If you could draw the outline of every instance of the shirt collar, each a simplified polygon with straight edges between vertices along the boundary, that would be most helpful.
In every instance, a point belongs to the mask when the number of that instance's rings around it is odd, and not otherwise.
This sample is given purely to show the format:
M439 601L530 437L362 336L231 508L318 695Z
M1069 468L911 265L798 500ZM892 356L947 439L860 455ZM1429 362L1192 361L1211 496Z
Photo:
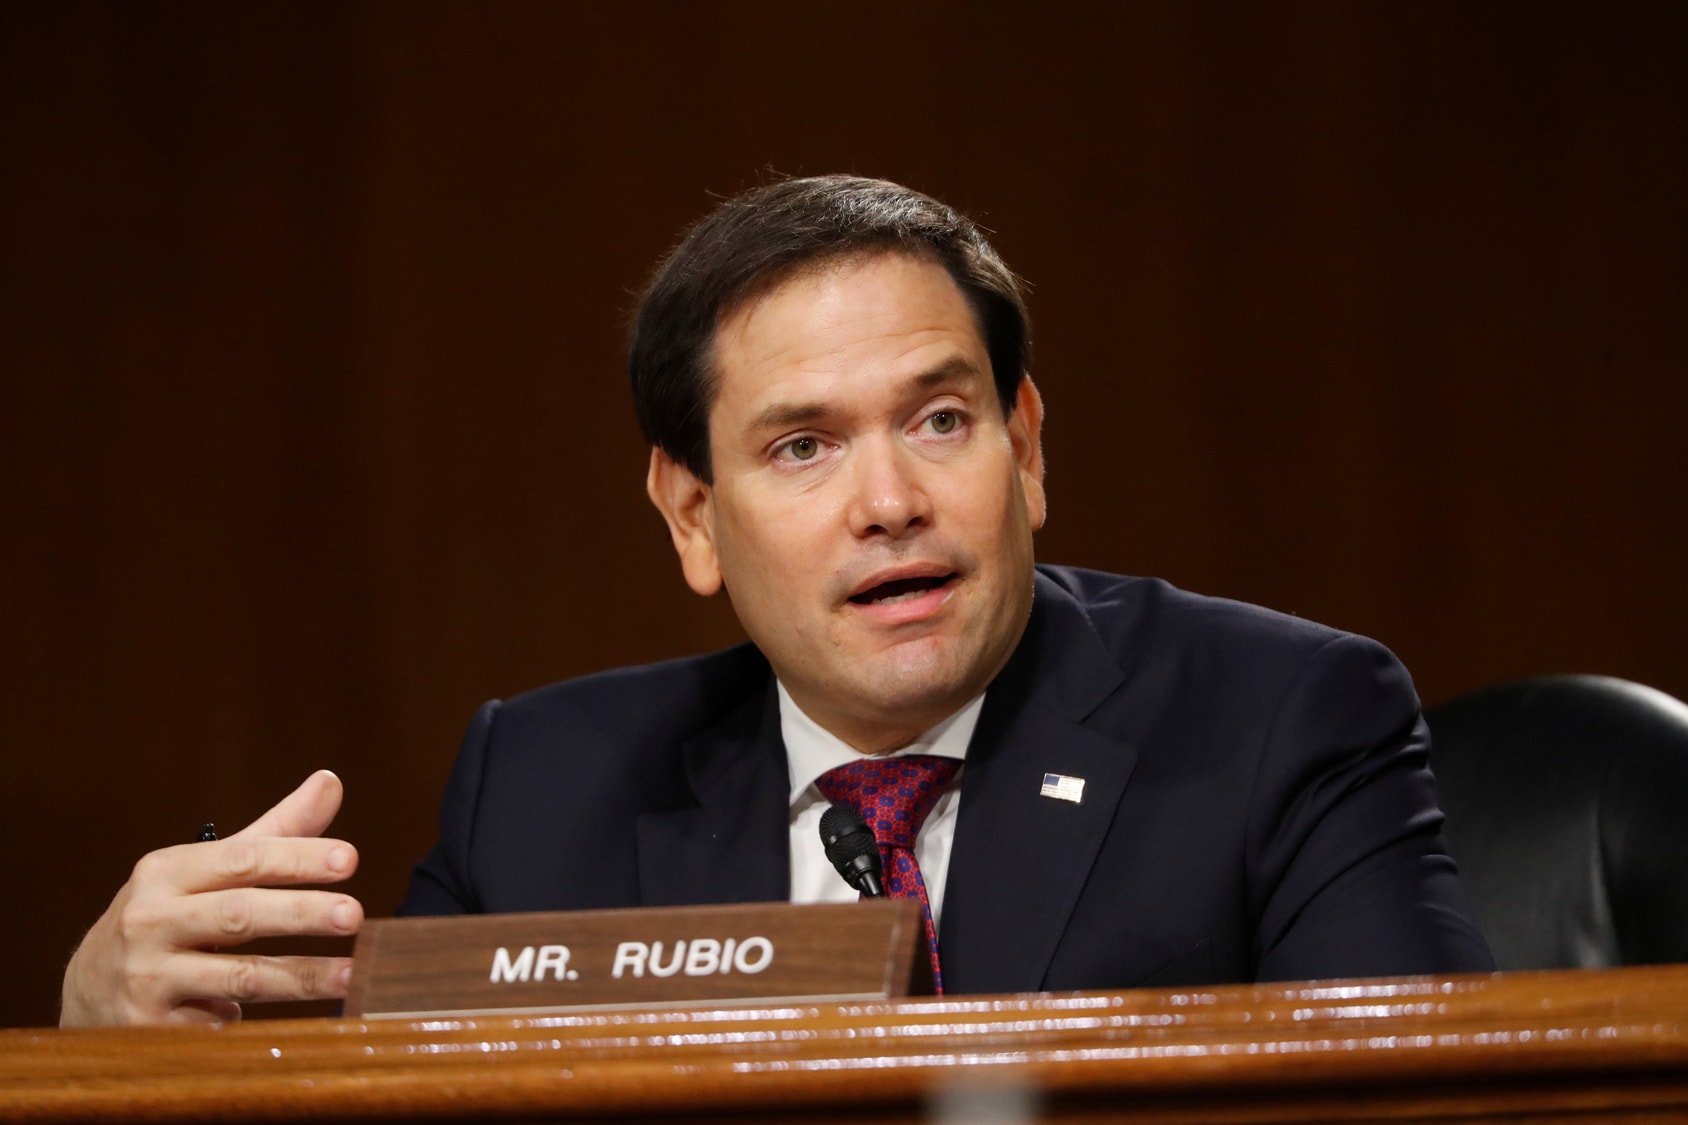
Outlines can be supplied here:
M820 726L797 706L783 685L776 680L782 736L786 748L790 785L790 802L795 805L819 776L831 769L860 759L861 753ZM956 712L929 729L908 746L886 756L893 757L914 754L933 755L963 760L979 717L984 697L982 692Z

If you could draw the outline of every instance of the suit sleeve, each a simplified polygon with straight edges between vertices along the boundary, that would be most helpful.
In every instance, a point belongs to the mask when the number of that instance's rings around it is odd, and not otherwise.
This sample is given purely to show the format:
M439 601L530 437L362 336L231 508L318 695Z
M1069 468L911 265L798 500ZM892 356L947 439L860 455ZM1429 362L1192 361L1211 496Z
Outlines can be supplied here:
M396 913L400 915L436 916L483 912L470 878L469 857L480 797L488 744L501 704L495 700L480 707L466 732L443 797L439 815L439 840L427 856L414 867L408 892Z
M1442 819L1429 766L1429 735L1407 672L1385 648L1363 638L1343 635L1313 652L1281 702L1265 738L1250 810L1249 887L1259 921L1254 937L1258 980L1280 980L1493 971L1493 958L1468 906L1439 832Z

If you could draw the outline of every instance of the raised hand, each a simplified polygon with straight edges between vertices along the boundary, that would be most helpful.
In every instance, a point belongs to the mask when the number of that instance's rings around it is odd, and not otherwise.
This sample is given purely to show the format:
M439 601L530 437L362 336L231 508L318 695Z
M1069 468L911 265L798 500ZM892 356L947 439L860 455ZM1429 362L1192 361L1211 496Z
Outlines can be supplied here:
M67 968L62 993L61 1027L238 1020L242 1003L344 997L350 973L349 957L266 957L219 951L255 938L288 935L345 935L357 932L364 916L360 903L344 893L296 888L342 881L356 871L357 851L345 841L320 838L340 808L344 789L335 774L322 769L248 827L225 839L166 848L143 856L107 910L87 933Z

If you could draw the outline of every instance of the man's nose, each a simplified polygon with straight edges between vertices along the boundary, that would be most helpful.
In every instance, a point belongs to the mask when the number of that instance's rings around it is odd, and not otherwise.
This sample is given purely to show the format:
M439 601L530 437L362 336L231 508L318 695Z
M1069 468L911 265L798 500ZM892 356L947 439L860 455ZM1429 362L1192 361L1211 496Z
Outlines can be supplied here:
M928 495L921 481L918 459L895 438L857 444L853 466L852 531L859 536L885 535L897 539L930 522L932 514Z

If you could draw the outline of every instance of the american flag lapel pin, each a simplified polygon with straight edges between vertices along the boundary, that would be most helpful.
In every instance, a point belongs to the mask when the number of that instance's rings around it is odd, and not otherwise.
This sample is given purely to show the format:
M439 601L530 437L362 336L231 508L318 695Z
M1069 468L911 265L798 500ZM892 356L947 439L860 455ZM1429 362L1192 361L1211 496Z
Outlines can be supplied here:
M1081 803L1086 779L1055 773L1045 773L1039 795L1044 797L1067 801L1077 804Z

